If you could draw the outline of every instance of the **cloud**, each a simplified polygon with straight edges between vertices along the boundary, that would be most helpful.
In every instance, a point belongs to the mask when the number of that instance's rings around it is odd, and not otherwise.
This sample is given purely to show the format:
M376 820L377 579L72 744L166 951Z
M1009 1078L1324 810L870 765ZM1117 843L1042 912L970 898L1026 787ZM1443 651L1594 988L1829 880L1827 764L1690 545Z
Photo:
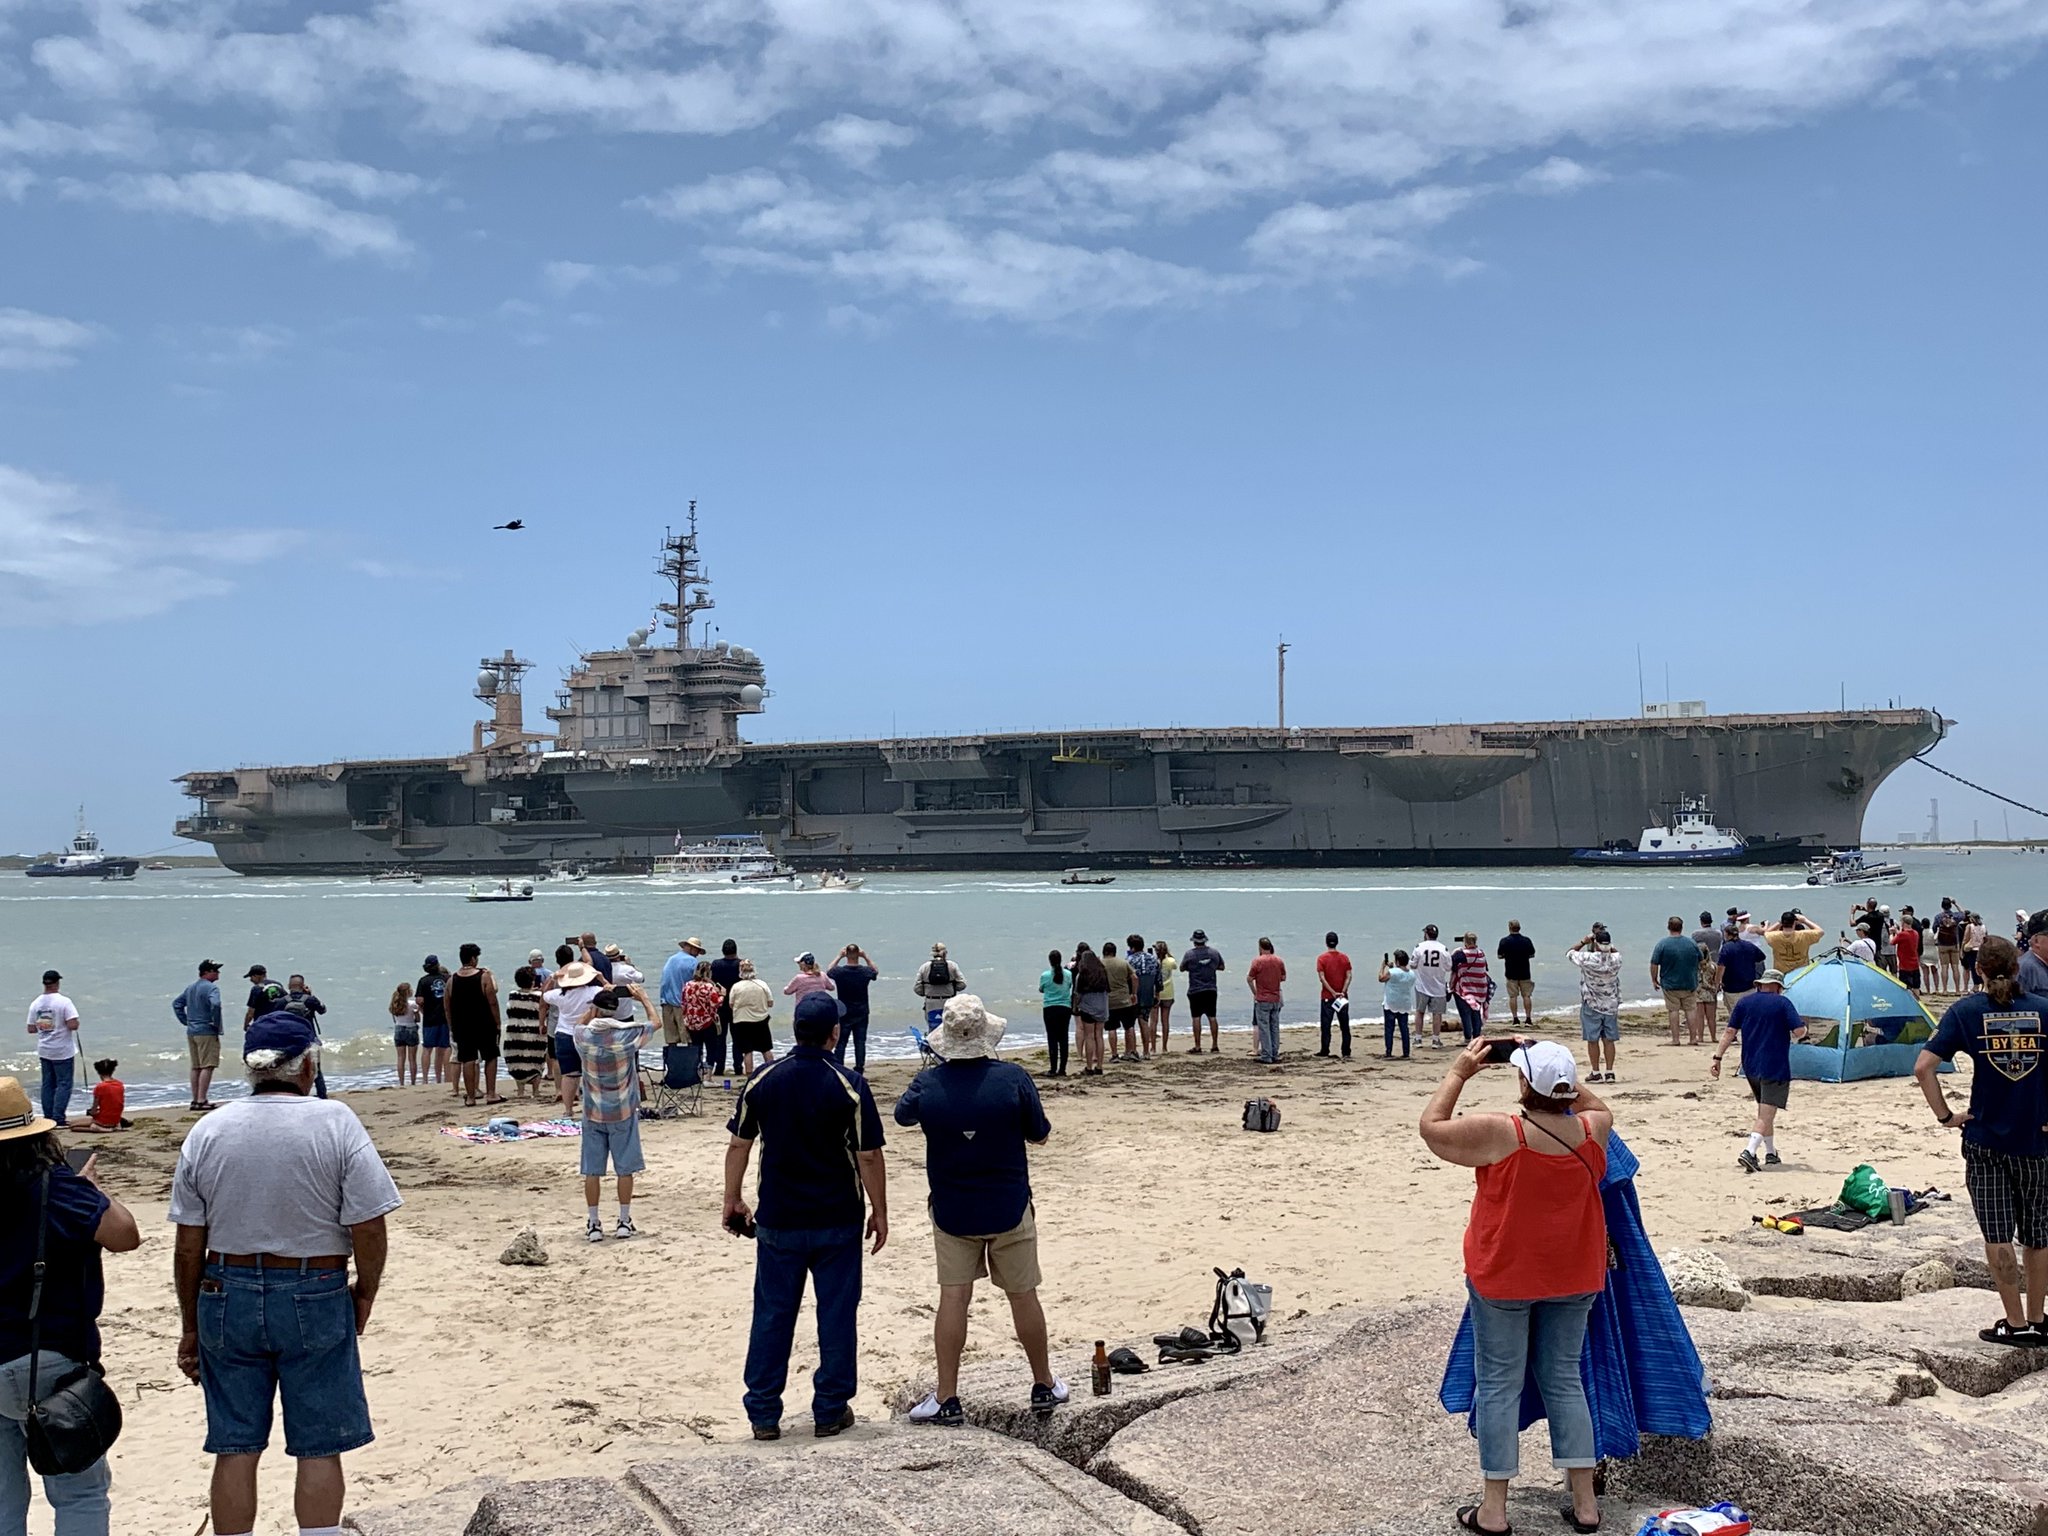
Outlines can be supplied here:
M264 323L232 326L200 326L188 330L172 329L166 339L186 350L197 361L220 367L250 366L265 362L294 343L297 338L293 330L283 325Z
M0 371L36 371L67 367L75 362L80 352L99 338L98 328L84 323L17 308L0 308Z
M343 193L358 202L400 200L413 195L430 185L425 178L410 173L389 171L350 161L294 159L285 163L280 172L284 180L300 186Z
M1462 186L1426 186L1392 196L1333 207L1304 202L1279 210L1265 219L1244 243L1253 262L1304 277L1335 279L1389 273L1416 265L1428 258L1419 238L1465 209L1485 193L1482 189Z
M232 572L280 557L297 539L287 531L254 529L202 531L172 531L127 511L107 494L0 462L0 572L11 598L0 610L0 625L85 624L152 616L182 602L222 595L233 590Z
M843 114L818 125L803 137L804 142L858 170L871 171L885 151L907 147L917 139L917 130L894 122Z
M608 266L568 260L553 260L543 264L541 272L543 284L556 294L567 295L585 288L606 288L627 284L650 286L664 286L675 281L679 274L675 266L666 264L644 265L621 264Z
M1606 173L1564 156L1554 156L1521 174L1516 180L1516 187L1522 191L1543 194L1555 194L1576 192L1609 179Z
M412 247L388 218L343 208L304 189L242 171L202 171L183 174L118 175L101 184L68 183L69 195L102 198L129 209L178 213L223 225L242 225L311 239L332 255L403 258Z
M109 158L134 158L149 152L155 137L145 124L122 117L81 125L19 114L10 119L0 119L0 157L41 158L100 157Z

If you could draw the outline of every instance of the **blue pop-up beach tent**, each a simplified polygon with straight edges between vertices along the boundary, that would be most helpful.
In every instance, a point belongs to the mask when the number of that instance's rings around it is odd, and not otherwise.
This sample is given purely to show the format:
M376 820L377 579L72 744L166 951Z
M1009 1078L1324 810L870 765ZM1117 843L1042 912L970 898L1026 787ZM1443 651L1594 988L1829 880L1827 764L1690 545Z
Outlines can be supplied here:
M1791 1070L1794 1078L1832 1082L1910 1075L1924 1043L1933 1035L1936 1023L1916 996L1893 975L1842 950L1794 971L1783 988L1808 1026L1807 1041L1791 1045Z

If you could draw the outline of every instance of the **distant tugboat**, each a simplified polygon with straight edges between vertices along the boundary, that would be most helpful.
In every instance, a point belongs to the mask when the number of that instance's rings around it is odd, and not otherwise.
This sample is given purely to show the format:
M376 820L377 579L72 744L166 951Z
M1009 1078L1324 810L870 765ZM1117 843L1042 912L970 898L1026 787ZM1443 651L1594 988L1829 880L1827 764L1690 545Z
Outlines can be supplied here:
M102 853L96 834L86 828L83 807L80 807L76 832L68 852L55 858L30 864L25 873L31 877L79 877L129 879L134 877L141 864L137 859Z
M1704 798L1691 797L1680 800L1667 823L1645 827L1636 846L1621 842L1595 849L1578 849L1571 856L1574 863L1644 867L1785 862L1796 855L1797 839L1748 842L1734 828L1716 826L1714 814Z

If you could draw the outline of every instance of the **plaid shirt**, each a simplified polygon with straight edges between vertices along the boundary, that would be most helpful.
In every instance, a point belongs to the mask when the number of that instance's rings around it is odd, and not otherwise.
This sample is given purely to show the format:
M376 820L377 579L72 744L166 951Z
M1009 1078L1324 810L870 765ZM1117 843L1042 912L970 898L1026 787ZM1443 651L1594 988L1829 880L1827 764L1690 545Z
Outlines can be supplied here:
M636 1116L640 1100L638 1048L651 1032L651 1026L643 1022L629 1025L596 1023L576 1028L574 1034L583 1070L581 1081L581 1110L585 1122L607 1125L630 1122Z

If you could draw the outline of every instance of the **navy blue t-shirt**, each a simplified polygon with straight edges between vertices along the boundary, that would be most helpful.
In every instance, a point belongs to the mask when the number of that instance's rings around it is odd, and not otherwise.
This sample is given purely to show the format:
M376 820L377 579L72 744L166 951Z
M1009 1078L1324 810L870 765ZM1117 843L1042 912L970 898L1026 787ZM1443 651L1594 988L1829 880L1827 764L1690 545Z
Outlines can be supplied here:
M919 1072L896 1104L893 1115L901 1126L922 1125L927 1141L926 1161L933 1223L942 1231L961 1237L994 1236L1018 1226L1031 1199L1026 1143L1043 1141L1052 1131L1029 1073L1017 1064L982 1058L951 1062Z
M2042 1062L2044 1039L2048 1039L2048 997L2024 993L2002 1006L1981 993L1963 997L1946 1009L1935 1034L1924 1048L1946 1061L1961 1051L1973 1058L1969 1123L1962 1130L1964 1140L2016 1156L2048 1155L2048 1069Z
M51 1169L47 1268L41 1306L42 1347L83 1362L98 1360L101 1346L97 1322L105 1298L100 1250L93 1236L110 1202L104 1194L64 1164ZM0 1186L0 1356L12 1361L28 1354L29 1318L41 1196L39 1174Z
M822 1047L799 1043L786 1055L757 1069L742 1088L727 1131L743 1140L763 1140L755 1221L771 1229L811 1230L861 1227L866 1207L855 1154L882 1149L884 1141L880 1115L865 1081L837 1065Z
M1738 994L1749 992L1756 986L1758 977L1767 966L1768 957L1752 942L1739 939L1725 942L1719 948L1716 959L1722 973L1722 989L1725 993Z
M833 985L846 1015L866 1014L869 1008L869 989L877 974L872 966L842 963L834 966L826 973Z
M1222 954L1205 943L1188 950L1181 959L1180 970L1189 993L1213 992L1217 990L1217 974L1225 968Z
M1782 993L1754 992L1743 995L1730 1012L1727 1026L1737 1032L1741 1043L1741 1075L1756 1081L1785 1081L1791 1078L1789 1054L1792 1033L1805 1025L1796 1005Z
M422 975L415 989L415 995L420 1008L422 1026L430 1028L446 1026L445 998L448 979L446 971Z
M1503 937L1498 943L1496 955L1504 961L1503 971L1504 979L1512 981L1527 981L1532 979L1531 962L1537 952L1532 940L1525 934L1513 933Z

